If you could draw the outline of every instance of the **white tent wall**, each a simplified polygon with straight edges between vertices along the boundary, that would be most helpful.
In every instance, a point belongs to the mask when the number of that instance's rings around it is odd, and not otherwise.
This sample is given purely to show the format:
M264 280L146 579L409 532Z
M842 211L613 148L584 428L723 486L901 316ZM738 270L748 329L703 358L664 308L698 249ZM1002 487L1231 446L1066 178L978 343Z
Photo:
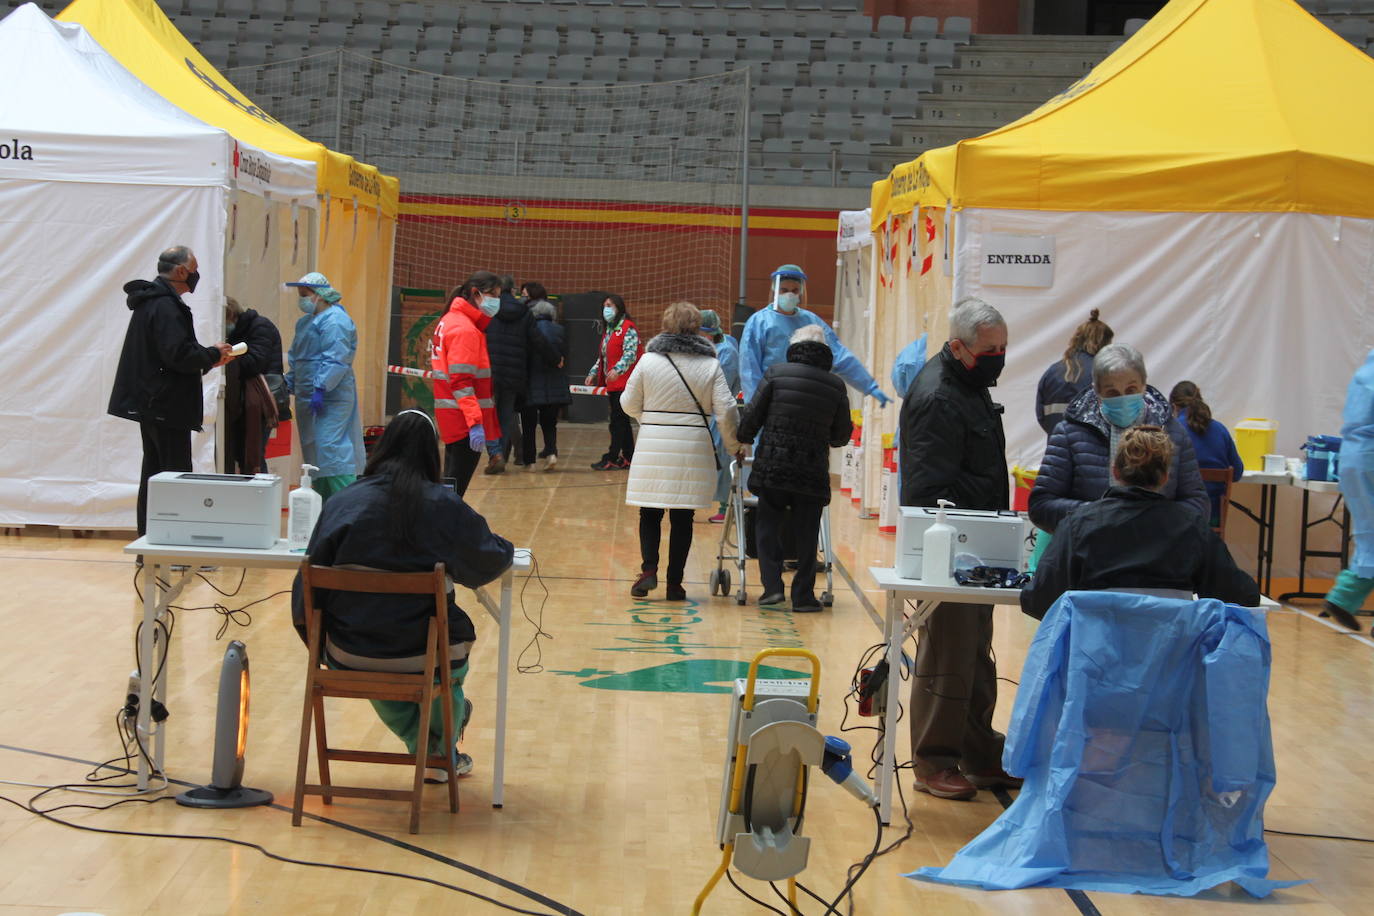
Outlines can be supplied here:
M872 275L870 262L873 240L870 227L870 211L840 211L838 223L834 325L837 335L847 348L867 367L871 368L872 339L871 328L872 304L871 297ZM831 449L830 454L830 470L837 475L842 471L841 450ZM863 393L848 385L851 408L856 408L863 403ZM875 372L875 379L882 380Z
M122 286L127 280L155 277L157 253L174 244L187 244L197 255L203 280L187 301L192 308L197 336L203 343L221 340L226 189L206 187L0 180L0 311L10 332L0 360L0 429L0 525L42 524L86 528L132 528L141 453L139 425L105 413L129 317ZM193 439L196 470L213 470L213 426ZM207 414L213 419L221 371L206 375L203 386Z
M1374 221L1298 213L1266 214L1074 212L969 210L959 213L955 242L954 298L976 294L1002 310L1009 328L1008 363L993 397L1004 405L1008 465L1038 466L1046 439L1034 416L1035 391L1041 373L1061 356L1073 329L1097 307L1118 341L1138 348L1145 360L1151 384L1166 394L1179 379L1198 383L1218 420L1230 427L1246 417L1265 417L1278 422L1277 452L1295 457L1308 434L1338 434L1347 383L1374 343ZM994 286L983 283L984 246L990 233L1052 236L1056 242L1053 286L1044 288ZM1237 557L1250 555L1235 539L1252 537L1250 526L1231 526ZM1281 575L1292 568L1281 553L1277 568ZM1295 518L1294 507L1279 507L1286 518Z
M281 334L285 369L285 352L289 349L297 320L301 317L296 292L283 289L282 285L315 269L317 255L318 211L240 191L234 192L226 243L225 291L247 309L253 309L273 322ZM269 470L294 484L299 478L301 461L298 441L293 432L291 456L269 459Z

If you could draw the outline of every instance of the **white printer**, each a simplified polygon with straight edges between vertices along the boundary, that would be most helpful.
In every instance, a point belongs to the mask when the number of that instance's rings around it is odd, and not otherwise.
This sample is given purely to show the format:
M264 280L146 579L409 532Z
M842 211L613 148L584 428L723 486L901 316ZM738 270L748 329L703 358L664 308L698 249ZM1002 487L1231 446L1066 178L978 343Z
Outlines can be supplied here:
M196 472L160 472L149 479L146 535L148 543L159 545L264 549L272 547L280 537L282 500L281 477L269 474L247 475L194 473Z
M946 508L946 522L955 528L955 554L973 554L986 566L1024 569L1026 522L1015 512ZM933 507L915 507L903 506L897 530L896 557L895 565L898 575L904 578L918 579L922 577L924 536L926 529L935 523L937 510Z

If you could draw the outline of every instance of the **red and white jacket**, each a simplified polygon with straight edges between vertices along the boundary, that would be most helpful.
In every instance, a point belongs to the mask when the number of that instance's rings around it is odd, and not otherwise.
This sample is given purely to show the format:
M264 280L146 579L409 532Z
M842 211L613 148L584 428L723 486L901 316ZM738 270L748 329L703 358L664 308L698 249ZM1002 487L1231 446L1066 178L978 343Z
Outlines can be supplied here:
M484 330L491 320L460 295L454 298L447 313L438 322L432 340L432 368L434 375L435 415L442 440L447 444L466 440L470 427L481 424L487 441L499 440L501 432L493 397L491 370Z

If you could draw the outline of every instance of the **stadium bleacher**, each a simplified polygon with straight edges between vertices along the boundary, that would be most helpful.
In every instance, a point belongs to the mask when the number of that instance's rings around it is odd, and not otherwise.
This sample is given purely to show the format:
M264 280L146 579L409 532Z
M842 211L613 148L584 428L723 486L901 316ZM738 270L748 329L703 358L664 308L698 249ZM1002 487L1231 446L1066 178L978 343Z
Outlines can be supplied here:
M530 83L553 87L672 82L734 70L750 70L749 146L754 182L858 188L925 149L985 132L1020 116L1082 75L1116 47L1111 37L972 36L968 19L863 15L856 0L466 0L459 3L386 2L373 0L159 0L165 12L208 59L269 108L288 100L291 88L323 85L309 74L332 66L337 48L399 68L499 83ZM398 79L380 79L344 106L324 97L291 100L287 124L327 142L368 135L370 156L387 155L387 141L442 157L454 148L458 109L452 99L403 97ZM1303 5L1353 45L1365 50L1374 31L1374 0L1304 0ZM677 120L700 129L667 140L711 145L709 115ZM692 178L710 181L714 170L694 167ZM54 15L63 4L46 1L40 5ZM255 76L265 68L275 71L272 80ZM493 142L488 154L502 155L500 142ZM332 123L341 108L345 123Z

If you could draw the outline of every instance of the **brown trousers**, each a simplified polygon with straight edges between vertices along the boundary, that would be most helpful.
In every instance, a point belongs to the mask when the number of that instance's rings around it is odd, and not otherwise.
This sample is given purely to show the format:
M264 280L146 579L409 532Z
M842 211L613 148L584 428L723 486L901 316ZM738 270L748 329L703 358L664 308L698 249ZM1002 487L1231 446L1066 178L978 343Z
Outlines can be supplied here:
M991 656L992 605L945 603L940 606L920 629L911 699L911 745L918 775L928 776L945 769L960 767L967 773L986 773L999 771L1005 736L993 729L992 718L997 696L996 668Z

